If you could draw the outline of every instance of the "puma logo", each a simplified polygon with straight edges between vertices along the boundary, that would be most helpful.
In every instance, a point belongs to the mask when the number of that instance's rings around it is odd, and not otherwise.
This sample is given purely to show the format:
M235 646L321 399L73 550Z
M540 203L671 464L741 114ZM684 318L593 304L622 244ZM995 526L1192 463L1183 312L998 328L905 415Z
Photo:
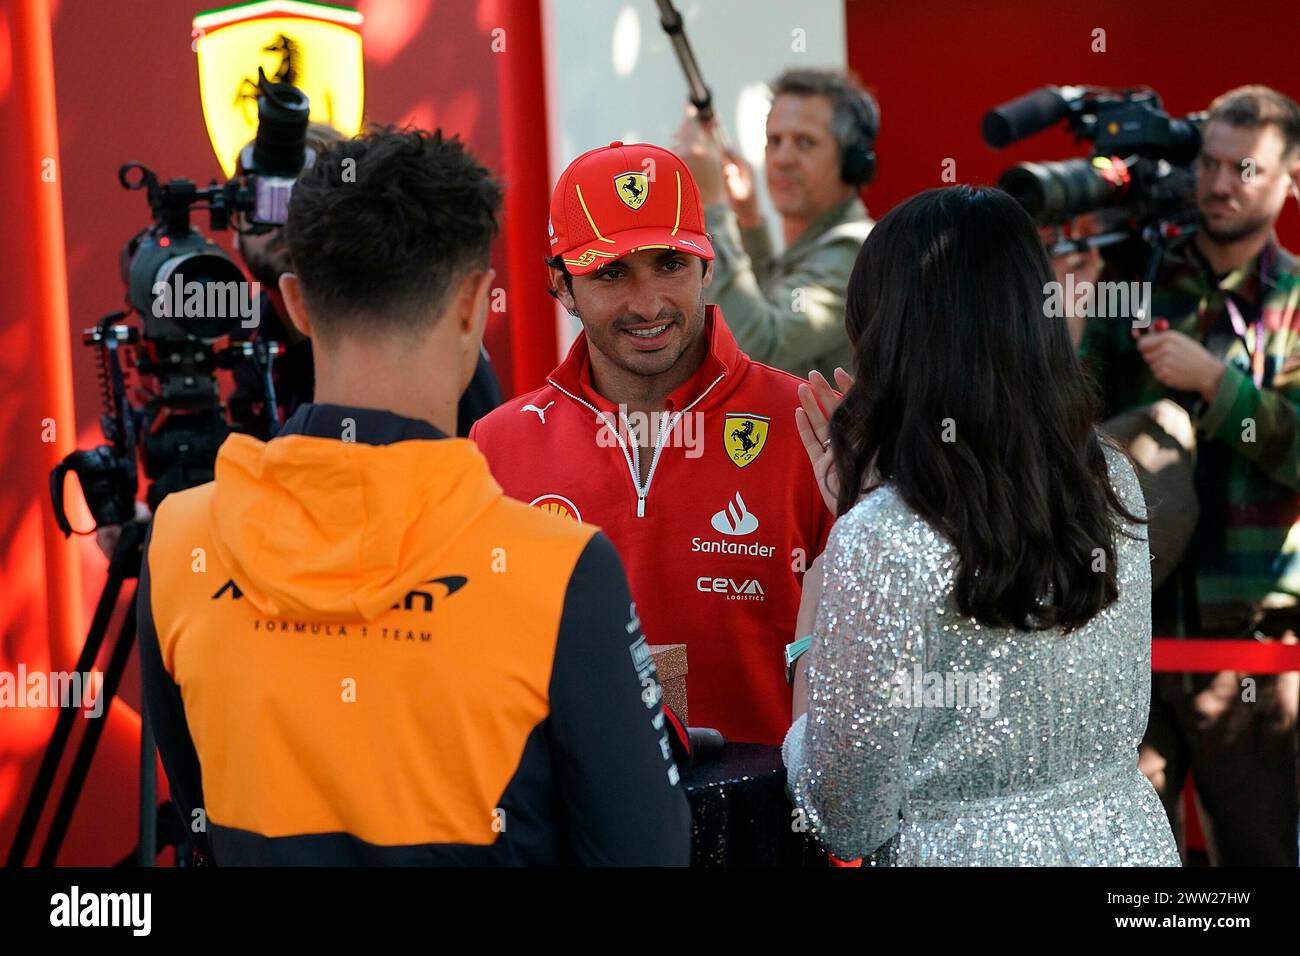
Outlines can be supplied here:
M542 424L545 424L545 413L551 406L555 404L554 400L541 408L531 404L526 404L520 408L520 412L529 411L537 413Z

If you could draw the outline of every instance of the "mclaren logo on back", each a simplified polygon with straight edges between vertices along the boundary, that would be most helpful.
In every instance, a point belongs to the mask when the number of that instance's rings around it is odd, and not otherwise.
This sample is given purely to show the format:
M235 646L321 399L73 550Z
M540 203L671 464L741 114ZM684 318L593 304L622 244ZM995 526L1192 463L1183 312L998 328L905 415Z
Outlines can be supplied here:
M614 179L616 193L621 201L632 210L637 210L643 205L648 197L650 183L645 173L638 171L627 171L616 175Z
M216 593L212 596L211 600L218 600L225 594L229 592L233 600L241 600L243 597L243 592L232 579L228 579Z
M434 595L428 591L416 589L408 592L403 601L393 605L392 609L419 610L428 613L434 611ZM464 575L452 575L427 580L425 584L439 584L446 588L446 592L442 597L450 597L466 585L468 580ZM418 601L419 607L415 607Z
M425 613L430 613L434 610L435 598L431 590L416 589L407 592L403 600L392 605L392 610L419 610ZM468 578L462 575L450 575L425 581L424 584L437 584L446 589L442 597L446 598L453 595L467 584ZM228 593L232 600L242 600L245 595L233 579L228 579L217 592L213 594L211 600L218 600Z

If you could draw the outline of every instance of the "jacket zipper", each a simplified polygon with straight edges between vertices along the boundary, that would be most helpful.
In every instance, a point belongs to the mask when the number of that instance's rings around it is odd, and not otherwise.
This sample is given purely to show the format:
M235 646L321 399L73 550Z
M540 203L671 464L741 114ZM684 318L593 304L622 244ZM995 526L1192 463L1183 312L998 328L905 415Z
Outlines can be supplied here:
M659 433L654 448L650 467L643 487L639 478L639 445L634 445L630 451L618 428L613 429L631 475L637 494L637 518L645 517L646 498L655 473L665 439L683 415L704 399L715 386L726 376L725 372L720 375L694 400L687 406L674 414L666 428L662 425L667 412L661 412ZM600 421L605 422L607 428L611 423L606 414L549 378L548 383L567 396L592 411ZM619 413L630 434L632 429L625 414Z

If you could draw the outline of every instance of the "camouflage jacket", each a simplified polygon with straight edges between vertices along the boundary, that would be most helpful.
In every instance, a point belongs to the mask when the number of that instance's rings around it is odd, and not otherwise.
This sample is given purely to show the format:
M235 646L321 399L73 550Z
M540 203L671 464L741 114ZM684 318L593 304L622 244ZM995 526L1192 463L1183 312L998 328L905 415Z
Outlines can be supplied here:
M741 349L753 359L803 377L816 368L833 382L832 371L838 365L852 372L852 348L844 329L844 306L848 282L859 250L873 224L860 200L855 196L829 210L780 255L775 255L766 223L742 231L729 206L712 205L705 208L706 225L716 254L714 279L706 293L710 302L719 304Z
M1198 431L1196 477L1200 514L1189 554L1195 566L1197 598L1203 621L1228 620L1238 610L1293 606L1300 597L1300 284L1300 262L1273 240L1255 259L1217 279L1189 236L1170 244L1159 264L1151 293L1151 317L1168 319L1171 329L1194 337L1227 364L1222 380L1210 403L1186 393L1172 394L1152 376L1132 337L1132 318L1088 318L1080 348L1081 356L1094 373L1103 397L1105 417L1170 396L1190 409ZM1107 269L1100 280L1134 279ZM1235 320L1228 302L1236 305Z

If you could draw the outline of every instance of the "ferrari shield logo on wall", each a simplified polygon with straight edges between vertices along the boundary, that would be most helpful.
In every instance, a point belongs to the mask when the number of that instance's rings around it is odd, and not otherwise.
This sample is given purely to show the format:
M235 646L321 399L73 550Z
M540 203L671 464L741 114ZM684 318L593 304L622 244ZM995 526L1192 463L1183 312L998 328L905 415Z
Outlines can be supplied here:
M197 60L201 101L205 122L214 151L226 177L233 176L240 149L255 137L258 123L258 67L262 68L270 81L292 83L309 97L311 121L329 124L349 138L361 130L363 107L362 15L356 11L299 0L263 0L199 14L193 19L192 44Z
M731 460L739 467L743 468L756 459L763 449L771 422L769 417L736 413L726 413L724 425L724 446Z
M631 209L636 210L642 206L648 197L649 182L645 173L638 171L628 171L615 175L614 180L616 193L622 202Z

